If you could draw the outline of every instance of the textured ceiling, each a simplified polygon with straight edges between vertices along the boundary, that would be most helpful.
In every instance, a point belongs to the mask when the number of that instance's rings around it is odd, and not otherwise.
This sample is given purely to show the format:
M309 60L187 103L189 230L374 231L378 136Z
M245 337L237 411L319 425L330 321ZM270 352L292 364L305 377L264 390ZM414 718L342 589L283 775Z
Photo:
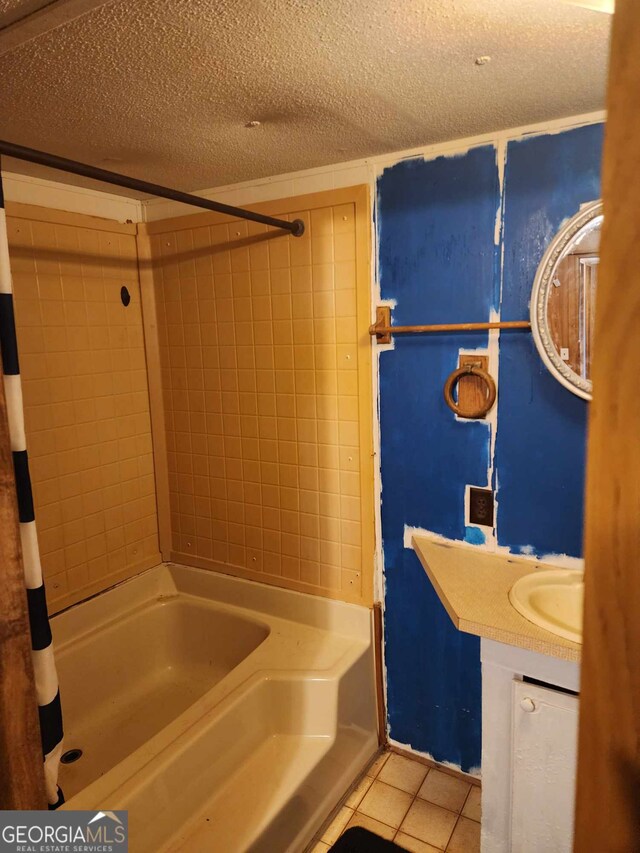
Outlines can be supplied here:
M610 16L552 0L112 0L104 6L21 46L0 58L0 136L12 141L187 190L228 184L603 108ZM45 174L33 167L6 160L3 168L33 174ZM489 64L475 64L478 56L491 56ZM260 127L246 129L249 120L260 120ZM51 171L48 177L69 180Z
M0 0L0 27L8 26L26 15L30 14L46 6L51 0Z

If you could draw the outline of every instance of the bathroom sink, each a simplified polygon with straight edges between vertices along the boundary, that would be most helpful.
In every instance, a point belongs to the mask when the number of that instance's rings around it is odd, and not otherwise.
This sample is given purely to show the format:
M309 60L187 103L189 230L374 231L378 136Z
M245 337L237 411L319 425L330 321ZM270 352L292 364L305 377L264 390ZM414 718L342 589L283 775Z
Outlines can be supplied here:
M531 573L519 579L510 590L509 597L512 606L524 617L531 622L565 639L582 643L582 633L584 585L584 576L582 571L556 569Z

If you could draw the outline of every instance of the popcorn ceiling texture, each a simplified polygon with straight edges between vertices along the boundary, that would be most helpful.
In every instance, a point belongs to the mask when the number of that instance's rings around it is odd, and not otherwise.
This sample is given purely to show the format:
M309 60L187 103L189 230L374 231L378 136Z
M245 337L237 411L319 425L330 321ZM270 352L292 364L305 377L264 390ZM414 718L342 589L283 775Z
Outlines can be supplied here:
M25 44L0 58L3 91L0 114L4 138L187 190L233 183L594 110L603 107L610 17L552 0L388 0L327 0L218 0L113 0L97 10ZM61 179L60 174L6 160L3 168ZM480 67L474 63L478 55L490 55L493 61ZM261 127L246 129L249 119L262 121Z
M17 20L47 5L48 0L0 0L0 27L7 26Z

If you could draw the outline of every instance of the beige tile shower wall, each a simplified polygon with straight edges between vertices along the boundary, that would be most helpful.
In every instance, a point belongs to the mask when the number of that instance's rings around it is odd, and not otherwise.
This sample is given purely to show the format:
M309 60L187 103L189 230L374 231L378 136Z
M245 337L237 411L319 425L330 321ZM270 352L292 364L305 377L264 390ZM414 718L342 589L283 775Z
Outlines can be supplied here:
M160 561L147 379L136 252L136 226L19 204L8 205L8 229L29 458L42 563L50 611L58 610L103 589ZM128 288L132 302L125 308L119 295L123 285Z
M305 220L306 232L301 239L257 224L206 214L147 225L155 286L168 466L171 554L174 559L312 593L367 603L372 601L373 540L370 341L369 336L369 213L366 188L359 187L255 206L273 215Z

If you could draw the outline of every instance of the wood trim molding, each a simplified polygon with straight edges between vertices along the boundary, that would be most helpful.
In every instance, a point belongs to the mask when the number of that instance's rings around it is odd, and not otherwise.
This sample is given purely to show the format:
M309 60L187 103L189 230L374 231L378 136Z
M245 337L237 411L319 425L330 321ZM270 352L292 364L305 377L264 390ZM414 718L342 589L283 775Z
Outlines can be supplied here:
M593 365L593 400L590 410L586 499L585 552L585 611L580 716L576 819L574 850L580 853L605 850L609 853L629 853L640 850L640 608L640 583L638 579L638 556L640 549L640 397L637 392L636 348L640 323L640 269L637 258L640 235L640 5L636 0L617 0L613 26L603 178L604 221L596 314Z
M30 634L19 531L15 485L2 373L0 368L0 582L2 591L0 595L0 810L46 809L43 763L31 651Z
M388 740L387 733L387 718L384 683L384 665L383 646L384 642L383 629L383 619L382 606L380 602L374 602L372 609L373 629L372 633L375 671L377 710L378 734L378 741L380 746L385 746Z

